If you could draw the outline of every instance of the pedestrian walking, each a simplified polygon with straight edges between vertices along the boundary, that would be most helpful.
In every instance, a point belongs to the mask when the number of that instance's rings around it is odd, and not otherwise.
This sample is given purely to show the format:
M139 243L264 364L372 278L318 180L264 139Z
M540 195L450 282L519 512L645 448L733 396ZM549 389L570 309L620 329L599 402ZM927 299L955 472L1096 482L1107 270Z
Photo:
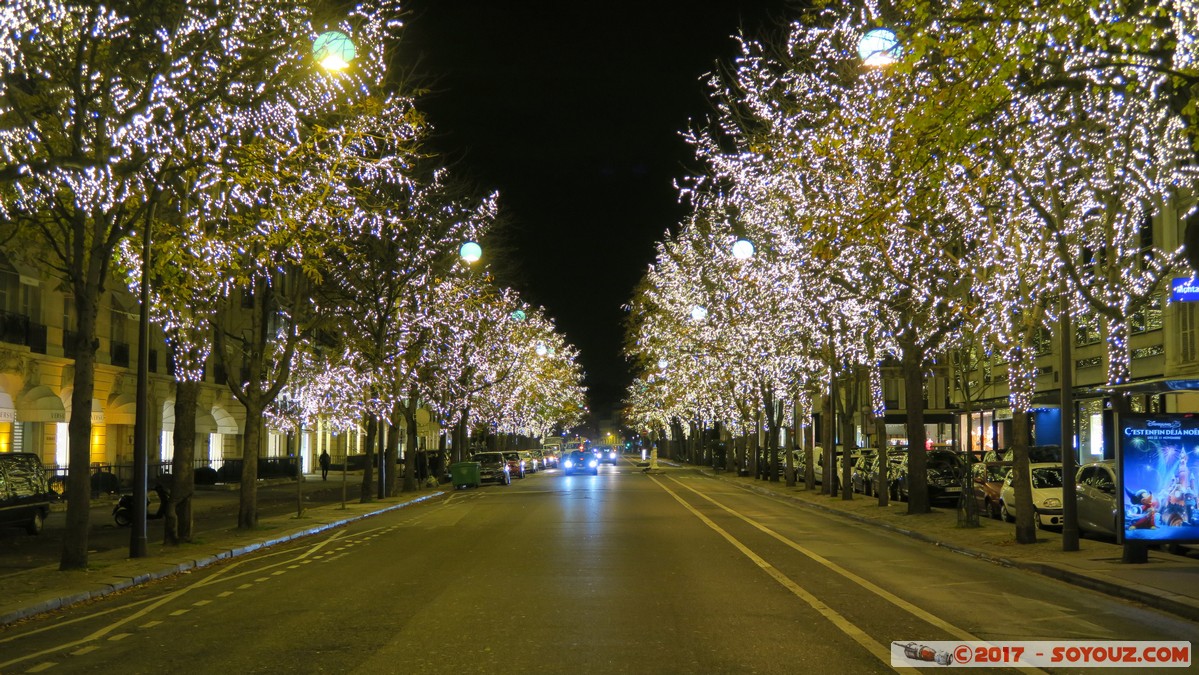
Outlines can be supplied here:
M331 458L326 449L323 449L319 458L319 462L322 476L322 480L327 480L328 471L330 466Z

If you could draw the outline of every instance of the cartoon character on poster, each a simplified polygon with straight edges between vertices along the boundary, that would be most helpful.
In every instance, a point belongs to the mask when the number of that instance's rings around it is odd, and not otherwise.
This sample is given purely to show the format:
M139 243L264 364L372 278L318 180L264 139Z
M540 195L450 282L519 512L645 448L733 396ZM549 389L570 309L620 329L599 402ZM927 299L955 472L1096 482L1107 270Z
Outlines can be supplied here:
M1199 511L1196 507L1196 480L1192 467L1199 463L1188 459L1190 454L1180 447L1166 449L1177 458L1172 463L1173 469L1170 473L1169 481L1159 498L1159 502L1162 506L1160 519L1163 526L1170 527L1199 525Z
M1126 418L1122 451L1123 455L1124 505L1126 536L1135 539L1170 540L1179 541L1199 539L1199 508L1196 497L1199 489L1199 449L1196 445L1199 436L1193 419L1184 420L1153 416Z

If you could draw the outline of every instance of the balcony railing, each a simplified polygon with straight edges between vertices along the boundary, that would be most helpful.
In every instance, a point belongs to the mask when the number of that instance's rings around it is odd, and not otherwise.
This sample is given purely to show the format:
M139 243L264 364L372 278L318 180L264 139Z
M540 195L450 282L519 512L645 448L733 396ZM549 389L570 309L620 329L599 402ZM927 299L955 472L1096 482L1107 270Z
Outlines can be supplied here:
M45 353L47 340L46 336L47 330L46 326L33 322L27 315L4 312L0 312L0 341L29 347L33 353Z
M110 351L111 365L121 367L129 367L130 359L130 347L128 343L120 342L112 342Z

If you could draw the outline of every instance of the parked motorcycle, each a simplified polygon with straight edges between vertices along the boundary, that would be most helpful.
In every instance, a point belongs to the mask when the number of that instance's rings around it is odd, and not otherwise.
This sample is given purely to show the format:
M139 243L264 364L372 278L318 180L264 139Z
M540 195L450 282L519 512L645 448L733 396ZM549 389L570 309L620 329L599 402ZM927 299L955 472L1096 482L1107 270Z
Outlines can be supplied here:
M114 506L112 514L117 526L124 527L132 524L134 505L132 495L122 495ZM166 507L169 496L164 488L160 485L156 485L154 489L160 501L158 511L154 513L149 512L150 499L147 499L147 520L161 519L165 517Z

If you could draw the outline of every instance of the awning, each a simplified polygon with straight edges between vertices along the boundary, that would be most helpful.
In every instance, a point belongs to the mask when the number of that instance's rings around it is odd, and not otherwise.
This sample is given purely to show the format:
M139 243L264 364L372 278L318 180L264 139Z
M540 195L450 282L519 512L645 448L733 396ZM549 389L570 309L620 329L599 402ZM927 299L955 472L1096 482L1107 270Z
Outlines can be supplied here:
M216 425L216 433L231 435L239 435L242 433L240 425L235 417L219 406L212 406L211 413Z
M106 420L103 403L98 399L93 398L91 408L91 424L104 424ZM64 410L67 421L71 420L72 410L71 398L68 390Z
M105 416L107 424L114 425L134 425L136 420L136 398L125 394L115 394L109 398Z
M195 412L195 433L200 434L206 434L216 432L218 427L217 423L211 412L198 405ZM167 401L164 405L163 413L162 428L163 432L174 431L176 418L175 415L175 405L174 401Z
M1159 377L1129 382L1118 385L1101 385L1094 388L1107 392L1118 391L1123 391L1131 393L1174 393L1199 392L1199 379L1183 377Z
M35 286L40 286L41 274L39 270L35 267L18 262L10 261L18 274L20 284Z
M61 399L47 386L36 386L23 391L15 401L16 419L23 422L65 422L67 418L66 411Z
M0 390L0 422L12 422L16 420L16 410L11 397L7 392Z

